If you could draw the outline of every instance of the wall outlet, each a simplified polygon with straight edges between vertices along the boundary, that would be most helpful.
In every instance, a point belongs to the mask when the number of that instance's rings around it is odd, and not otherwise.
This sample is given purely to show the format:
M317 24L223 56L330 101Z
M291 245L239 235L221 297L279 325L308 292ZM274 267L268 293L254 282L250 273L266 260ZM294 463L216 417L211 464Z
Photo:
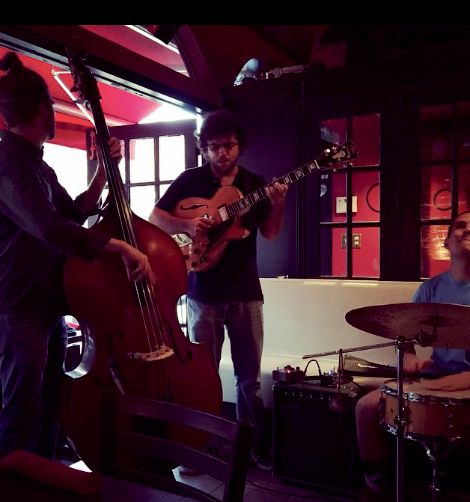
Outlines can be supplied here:
M360 249L361 247L361 234L352 233L352 248ZM347 234L343 233L342 235L341 233L341 248L344 249L347 247Z
M346 213L346 202L347 198L345 197L336 197L336 213L338 214L342 214ZM352 196L352 211L353 213L357 212L357 196Z

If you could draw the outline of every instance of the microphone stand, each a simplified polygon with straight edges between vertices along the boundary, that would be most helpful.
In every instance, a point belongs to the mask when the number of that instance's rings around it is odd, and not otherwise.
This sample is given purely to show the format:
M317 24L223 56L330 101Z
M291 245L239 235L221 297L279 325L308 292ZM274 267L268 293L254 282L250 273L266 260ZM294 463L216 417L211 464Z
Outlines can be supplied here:
M408 421L405 415L405 411L403 395L403 361L406 348L417 343L422 346L429 346L436 334L429 335L421 331L416 337L409 339L402 337L397 337L394 341L371 345L314 354L310 354L302 356L303 359L308 359L337 354L341 357L343 353L346 353L385 347L395 346L397 350L397 414L394 420L396 427L396 476L395 481L396 495L395 502L403 502L403 443L405 427Z

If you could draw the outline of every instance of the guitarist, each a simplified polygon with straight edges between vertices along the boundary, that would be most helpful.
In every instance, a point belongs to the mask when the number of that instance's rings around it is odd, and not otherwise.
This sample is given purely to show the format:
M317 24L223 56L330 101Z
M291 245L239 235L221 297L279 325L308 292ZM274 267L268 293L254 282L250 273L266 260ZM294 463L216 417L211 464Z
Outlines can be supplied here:
M271 470L270 452L264 442L263 425L264 406L260 393L260 367L263 342L263 297L257 269L256 241L258 228L263 237L272 240L278 235L282 224L287 185L275 183L268 188L268 197L253 206L241 219L241 225L248 231L246 237L230 241L219 261L209 270L189 273L188 306L188 319L189 335L192 341L205 343L210 347L217 367L219 367L225 327L230 340L237 394L237 418L251 421L255 427L255 439L253 451L253 460L257 466L266 470ZM203 121L198 137L198 146L207 161L204 165L186 170L173 182L151 212L149 220L170 234L185 233L192 237L206 235L214 224L210 217L181 218L174 215L174 209L179 202L188 197L213 198L219 189L226 185L236 187L243 196L267 184L263 177L240 166L238 160L246 142L246 134L234 114L225 110L218 110L208 114Z

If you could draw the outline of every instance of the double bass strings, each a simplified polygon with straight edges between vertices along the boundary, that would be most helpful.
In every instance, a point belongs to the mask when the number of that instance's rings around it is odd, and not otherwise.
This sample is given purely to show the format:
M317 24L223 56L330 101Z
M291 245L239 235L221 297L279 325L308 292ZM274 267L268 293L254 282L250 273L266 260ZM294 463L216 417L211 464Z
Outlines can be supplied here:
M169 339L164 327L163 317L159 308L155 301L155 292L154 285L145 280L133 281L135 292L143 322L150 354L158 353L161 356L168 356L173 352L165 354L165 347L170 348ZM124 240L135 247L138 248L134 230L132 223L132 212L128 203L121 177L117 166L111 156L104 137L97 132L97 142L102 154L109 186L114 196L116 209Z

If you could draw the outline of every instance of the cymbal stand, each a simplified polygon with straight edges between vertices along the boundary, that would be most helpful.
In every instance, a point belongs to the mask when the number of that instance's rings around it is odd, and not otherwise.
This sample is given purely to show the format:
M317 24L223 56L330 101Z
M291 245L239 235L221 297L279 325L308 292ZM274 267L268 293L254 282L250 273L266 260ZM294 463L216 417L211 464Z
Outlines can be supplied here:
M314 354L310 354L302 356L303 359L309 359L336 354L341 354L383 347L395 346L397 350L397 407L398 413L394 420L396 427L396 489L396 502L403 502L403 448L404 432L407 421L405 413L403 394L403 363L405 348L418 344L426 347L427 341L424 333L419 333L416 338L410 339L402 337L397 337L394 341L371 345L352 348ZM341 375L337 376L341 379Z
M386 347L395 346L397 342L393 341L392 342L388 342L377 344L357 347L345 349L339 349L334 351L315 353L317 354L309 354L302 356L302 359L311 359L315 358L343 353L347 353L366 350L377 348L382 348Z
M405 411L403 395L403 364L405 349L415 343L415 339L406 339L403 337L399 337L395 340L397 351L397 415L394 420L396 427L396 476L395 480L396 498L396 502L403 502L403 479L404 465L403 461L404 443L404 433L405 427L408 422L405 415Z
M436 502L439 500L445 500L440 496L444 493L442 491L441 480L445 470L443 465L447 459L450 452L451 446L447 441L420 441L425 450L427 456L430 461L432 470L432 478L430 487L432 495L432 502Z

